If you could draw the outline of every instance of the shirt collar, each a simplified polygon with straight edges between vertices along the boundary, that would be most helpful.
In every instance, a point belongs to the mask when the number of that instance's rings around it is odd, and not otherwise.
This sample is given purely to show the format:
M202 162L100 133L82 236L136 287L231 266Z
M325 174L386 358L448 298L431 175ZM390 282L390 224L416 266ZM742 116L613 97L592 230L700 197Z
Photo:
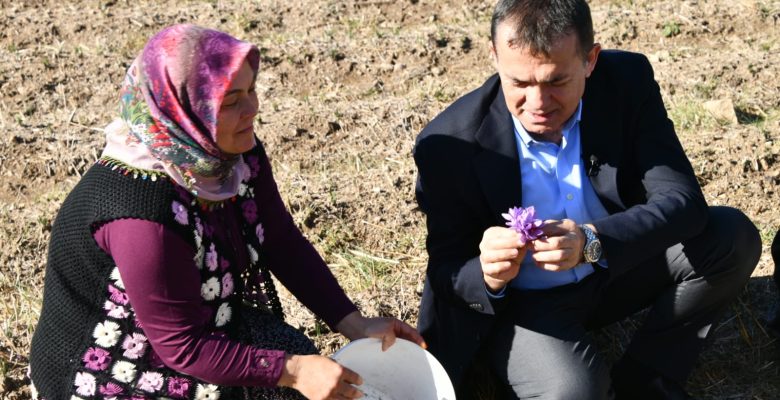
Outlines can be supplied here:
M569 134L574 126L581 120L582 104L582 100L580 100L577 108L571 117L564 124L562 128L563 134L563 140L562 147L568 139ZM523 144L528 147L533 143L542 143L535 140L533 140L517 118L513 115L511 115L515 130Z

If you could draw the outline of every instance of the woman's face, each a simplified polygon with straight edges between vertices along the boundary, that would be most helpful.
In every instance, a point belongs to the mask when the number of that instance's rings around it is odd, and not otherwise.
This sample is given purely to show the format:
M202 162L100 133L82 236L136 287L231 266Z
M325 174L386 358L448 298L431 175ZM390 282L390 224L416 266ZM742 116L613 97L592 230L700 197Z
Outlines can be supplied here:
M220 150L229 154L240 154L250 150L255 146L255 138L253 126L254 118L258 111L259 104L255 88L255 75L247 61L245 60L224 97L217 119L217 134L216 143Z

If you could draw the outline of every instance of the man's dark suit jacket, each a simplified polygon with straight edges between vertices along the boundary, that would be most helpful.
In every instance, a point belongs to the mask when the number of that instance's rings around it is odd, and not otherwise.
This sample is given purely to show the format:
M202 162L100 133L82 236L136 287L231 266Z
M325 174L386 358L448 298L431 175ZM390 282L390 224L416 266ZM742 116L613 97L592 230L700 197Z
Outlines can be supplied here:
M417 138L414 155L418 170L417 195L419 205L427 217L429 261L418 326L433 353L441 362L457 385L499 315L512 310L501 300L489 300L483 280L478 247L484 231L490 226L505 226L501 215L511 207L521 205L521 176L513 126L498 76L493 76L479 88L459 99L427 125ZM591 76L586 82L580 126L582 153L591 184L610 216L592 222L597 228L612 279L669 247L701 232L707 221L707 205L691 166L668 118L649 61L640 54L616 51L602 51Z

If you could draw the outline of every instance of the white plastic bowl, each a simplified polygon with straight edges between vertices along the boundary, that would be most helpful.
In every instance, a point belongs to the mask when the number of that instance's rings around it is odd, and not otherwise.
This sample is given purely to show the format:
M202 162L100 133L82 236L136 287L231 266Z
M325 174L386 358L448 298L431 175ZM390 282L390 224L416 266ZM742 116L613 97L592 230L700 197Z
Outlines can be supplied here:
M358 387L364 394L363 400L455 400L455 392L447 373L438 361L428 352L412 342L402 339L397 339L395 344L386 351L381 351L381 339L367 338L351 342L331 357L340 364L358 373L363 379L363 385Z

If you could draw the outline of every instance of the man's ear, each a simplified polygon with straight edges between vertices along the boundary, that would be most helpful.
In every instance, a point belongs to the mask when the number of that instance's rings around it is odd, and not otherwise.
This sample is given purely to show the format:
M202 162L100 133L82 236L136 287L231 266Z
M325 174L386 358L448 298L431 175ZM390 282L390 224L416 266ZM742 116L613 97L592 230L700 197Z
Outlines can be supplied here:
M493 64L495 69L497 70L497 53L494 44L492 40L491 39L488 43L490 58Z
M589 78L596 65L601 48L601 46L599 43L595 43L591 49L588 53L586 61L586 78Z

